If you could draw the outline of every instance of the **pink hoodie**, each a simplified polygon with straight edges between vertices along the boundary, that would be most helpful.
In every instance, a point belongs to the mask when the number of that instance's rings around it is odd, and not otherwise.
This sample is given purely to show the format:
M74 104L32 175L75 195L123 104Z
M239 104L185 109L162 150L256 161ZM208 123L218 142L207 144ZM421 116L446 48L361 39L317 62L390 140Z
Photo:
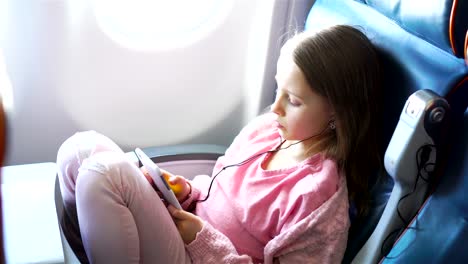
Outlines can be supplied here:
M341 176L334 161L323 158L322 154L317 154L292 167L275 170L264 170L264 163L269 154L264 154L243 165L227 168L215 179L209 199L205 202L196 204L195 213L205 220L204 228L198 233L196 239L186 247L194 263L271 263L279 261L281 263L340 263L345 250L349 225L348 198L345 177ZM225 166L241 162L256 154L275 149L282 142L277 130L273 125L274 114L266 114L257 118L241 131L223 157L219 158L214 170L214 175ZM195 200L205 198L211 178L207 176L199 175L192 182L192 194L182 205L187 209Z

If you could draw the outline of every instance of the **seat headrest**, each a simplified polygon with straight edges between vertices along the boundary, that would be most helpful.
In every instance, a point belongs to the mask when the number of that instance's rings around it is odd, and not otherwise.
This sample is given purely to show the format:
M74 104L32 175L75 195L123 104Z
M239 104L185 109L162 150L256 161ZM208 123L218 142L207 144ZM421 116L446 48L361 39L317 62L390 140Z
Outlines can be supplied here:
M468 1L456 0L437 0L425 1L403 0L361 0L361 2L371 7L387 17L409 32L458 57L467 59L468 37Z

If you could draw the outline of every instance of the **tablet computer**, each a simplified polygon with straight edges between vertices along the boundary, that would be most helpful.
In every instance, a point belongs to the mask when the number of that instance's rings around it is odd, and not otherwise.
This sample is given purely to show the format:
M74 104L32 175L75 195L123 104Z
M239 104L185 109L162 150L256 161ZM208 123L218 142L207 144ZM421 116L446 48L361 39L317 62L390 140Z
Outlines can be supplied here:
M146 169L153 180L156 186L163 196L164 200L178 209L182 209L182 208L175 195L164 178L160 169L140 148L136 148L134 152L143 165Z

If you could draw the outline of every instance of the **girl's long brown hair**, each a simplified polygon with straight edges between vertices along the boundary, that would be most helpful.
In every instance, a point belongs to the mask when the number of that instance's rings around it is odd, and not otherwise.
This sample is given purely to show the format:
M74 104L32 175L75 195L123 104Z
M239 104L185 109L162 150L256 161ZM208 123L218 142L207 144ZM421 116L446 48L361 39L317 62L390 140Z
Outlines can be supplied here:
M345 25L339 25L321 31L306 37L300 37L293 52L293 60L302 71L313 90L328 100L334 110L335 130L323 139L324 152L329 157L337 161L339 167L346 175L348 189L350 200L355 204L359 216L365 216L369 206L369 178L382 168L377 143L377 136L379 125L380 87L380 69L377 55L374 47L368 38L359 30L353 27Z

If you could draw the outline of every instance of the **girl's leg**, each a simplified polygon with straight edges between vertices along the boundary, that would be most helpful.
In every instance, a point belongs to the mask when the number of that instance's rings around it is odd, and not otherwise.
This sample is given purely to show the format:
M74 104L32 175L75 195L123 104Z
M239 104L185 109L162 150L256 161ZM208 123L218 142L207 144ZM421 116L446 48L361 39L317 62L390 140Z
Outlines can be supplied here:
M122 151L116 144L106 137L94 132L85 132L76 134L67 140L61 147L58 154L57 162L59 169L59 178L65 210L64 221L61 226L76 236L66 237L82 262L86 262L86 254L81 257L75 248L83 248L81 243L80 230L85 242L86 249L90 258L94 262L116 262L127 263L133 260L136 262L189 263L190 259L185 251L183 243L169 215L154 191L136 166L127 161ZM80 221L80 227L78 226L77 207Z
M81 233L88 258L94 263L190 263L190 259L185 250L184 244L173 221L164 205L157 194L136 165L129 162L123 153L111 152L101 152L93 155L84 162L80 169L76 185L76 202Z
M75 197L75 185L78 174L78 170L82 164L89 156L102 151L113 151L123 153L123 151L110 139L94 131L78 132L66 140L61 146L58 152L57 158L58 172L58 176L62 198L63 199L64 211L60 221L61 226L70 245L76 254L81 263L87 263L86 254L83 247L77 217Z

